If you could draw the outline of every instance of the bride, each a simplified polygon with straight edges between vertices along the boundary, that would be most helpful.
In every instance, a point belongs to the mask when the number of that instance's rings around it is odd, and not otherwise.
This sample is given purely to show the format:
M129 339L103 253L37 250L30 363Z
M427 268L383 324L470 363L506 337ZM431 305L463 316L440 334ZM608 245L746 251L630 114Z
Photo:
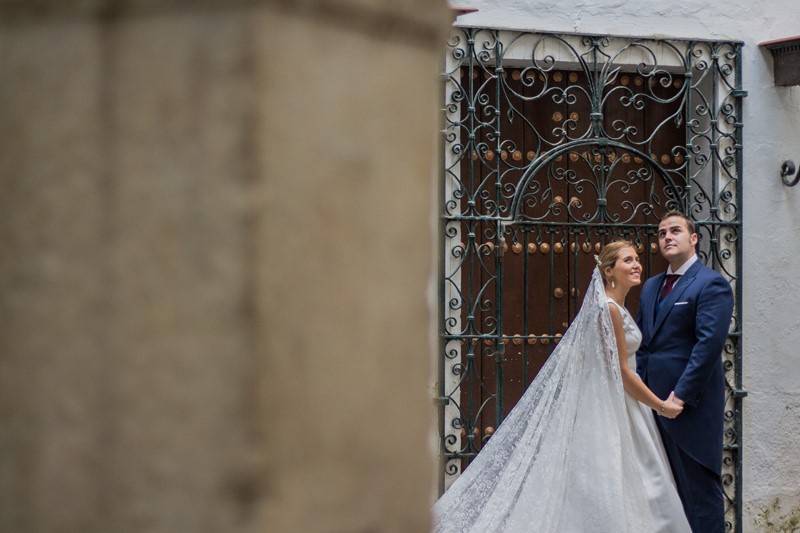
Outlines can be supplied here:
M635 354L641 342L641 332L623 304L629 289L641 283L641 267L634 246L626 240L609 243L595 259L598 263L578 315L531 385L475 459L433 507L435 533L537 532L580 533L660 532L690 532L652 412L671 418L678 416L683 409L669 398L661 401L635 374Z

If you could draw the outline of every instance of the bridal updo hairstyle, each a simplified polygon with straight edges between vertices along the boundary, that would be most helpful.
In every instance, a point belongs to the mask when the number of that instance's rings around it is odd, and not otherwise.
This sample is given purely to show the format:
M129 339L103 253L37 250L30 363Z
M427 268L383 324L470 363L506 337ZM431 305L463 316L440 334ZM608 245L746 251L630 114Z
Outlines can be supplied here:
M605 245L597 257L598 266L603 279L604 285L608 285L608 281L606 278L605 269L614 267L620 251L624 248L635 248L634 244L627 240L616 240Z

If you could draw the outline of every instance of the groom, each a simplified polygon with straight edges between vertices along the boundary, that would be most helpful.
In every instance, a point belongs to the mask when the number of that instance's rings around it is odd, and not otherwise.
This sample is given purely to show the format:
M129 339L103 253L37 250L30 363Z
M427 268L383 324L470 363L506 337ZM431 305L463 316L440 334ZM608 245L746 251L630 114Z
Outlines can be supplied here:
M659 250L669 264L667 272L651 277L643 285L637 322L643 337L637 356L637 372L654 393L662 398L672 397L685 408L679 417L672 420L662 417L655 417L676 482L678 491L693 532L698 533L724 533L724 505L721 476L724 394L724 381L721 354L731 320L733 308L733 297L730 285L720 274L704 266L694 253L698 239L693 222L680 212L671 211L662 218L658 227Z

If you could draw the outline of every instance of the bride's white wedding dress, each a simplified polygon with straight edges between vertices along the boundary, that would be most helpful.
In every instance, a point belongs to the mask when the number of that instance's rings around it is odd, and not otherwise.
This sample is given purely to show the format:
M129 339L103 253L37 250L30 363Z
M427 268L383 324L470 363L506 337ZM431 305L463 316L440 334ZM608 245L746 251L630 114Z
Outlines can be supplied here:
M475 459L433 507L435 533L487 533L491 532L582 533L685 533L690 531L651 410L623 392L618 355L608 304L618 305L606 297L599 270L595 270L581 310L550 357L528 389ZM635 354L641 342L641 333L627 310L621 307L629 367L635 369Z

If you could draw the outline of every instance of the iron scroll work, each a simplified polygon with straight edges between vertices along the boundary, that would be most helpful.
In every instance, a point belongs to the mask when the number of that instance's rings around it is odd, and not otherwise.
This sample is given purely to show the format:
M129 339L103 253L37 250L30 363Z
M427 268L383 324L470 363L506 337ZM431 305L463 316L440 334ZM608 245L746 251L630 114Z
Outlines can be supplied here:
M742 532L741 437L742 378L741 373L742 273L742 131L741 42L661 39L526 32L459 27L452 32L444 62L440 202L439 349L437 389L441 459L440 492L446 489L491 435L535 376L578 310L594 263L593 256L605 242L620 236L634 241L648 277L664 269L656 238L658 217L669 209L680 209L694 220L700 237L699 258L730 280L736 299L734 315L722 356L727 381L723 465L727 529ZM638 292L630 294L629 305L638 302Z

